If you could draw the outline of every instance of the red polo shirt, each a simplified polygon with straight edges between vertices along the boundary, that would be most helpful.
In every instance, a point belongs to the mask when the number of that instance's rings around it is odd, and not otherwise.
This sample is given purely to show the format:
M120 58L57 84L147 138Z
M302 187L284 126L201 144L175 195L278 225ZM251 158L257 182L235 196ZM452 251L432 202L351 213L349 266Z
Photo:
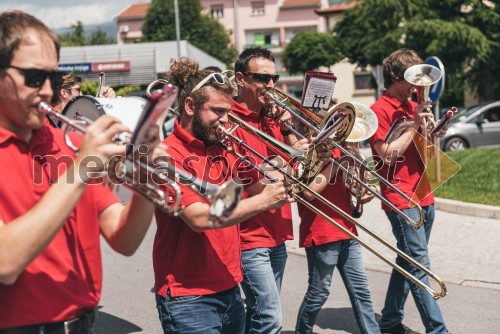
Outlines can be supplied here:
M255 216L240 224L240 237L242 250L247 250L262 247L273 247L281 245L287 240L293 239L293 231L291 210L291 206L288 204L277 209L266 211ZM284 141L283 137L277 124L272 119L261 117L256 113L249 110L237 102L233 100L233 113L254 127L272 136L282 142ZM242 139L254 149L266 157L271 156L276 156L276 153L270 149L257 138L253 135L241 128L237 128L234 134L238 137ZM244 152L244 154L252 156L259 164L263 161L251 152Z
M424 177L425 171L422 159L414 143L412 143L408 148L403 155L404 161L398 162L392 166L383 165L377 173L386 178L394 185L408 196L416 200L415 194L418 186L419 194L423 189L424 195L419 195L422 199L418 205L427 206L434 203L434 197L428 179ZM384 93L371 107L377 116L378 120L378 128L375 134L369 139L372 146L372 153L377 163L381 163L373 147L374 143L379 140L384 140L393 123L400 117L405 116L410 119L413 119L416 103L409 100L402 102L384 92ZM411 207L411 204L395 192L382 183L380 184L382 195L399 209L405 209ZM392 211L388 206L382 203L382 209L386 211Z
M319 245L349 239L349 236L333 225L320 215L315 214L314 212L299 203L298 208L301 221L299 231L299 246L307 248L312 247L312 244ZM349 215L351 214L351 204L350 200L351 196L349 190L345 185L342 172L339 170L336 178L333 178L321 194L323 196ZM354 234L358 235L355 225L327 206L321 201L314 199L311 203L316 207L338 223ZM340 157L340 151L334 149L333 154L334 157Z
M155 292L164 297L169 289L172 296L203 295L216 293L232 288L242 281L242 273L238 225L195 233L181 218L170 216L157 209L155 214L157 223L157 232L155 237L153 253L153 261L155 276ZM168 152L177 166L199 178L219 185L230 179L235 172L236 158L223 149L219 144L207 148L203 142L195 138L183 129L176 119L173 132L164 142L167 146ZM187 186L181 186L182 190L181 203L185 207L198 202L208 202L196 192Z
M89 185L84 192L75 209L69 216L67 221L42 253L28 265L13 285L0 285L0 298L2 305L0 315L0 328L8 328L27 325L61 321L72 319L86 310L96 307L100 298L102 283L102 270L98 218L100 212L119 200L110 190L100 185ZM0 128L0 202L0 219L7 224L25 213L38 203L54 181L66 170L67 165L73 162L74 154L65 144L62 130L44 126L40 129L35 131L30 143L8 131Z

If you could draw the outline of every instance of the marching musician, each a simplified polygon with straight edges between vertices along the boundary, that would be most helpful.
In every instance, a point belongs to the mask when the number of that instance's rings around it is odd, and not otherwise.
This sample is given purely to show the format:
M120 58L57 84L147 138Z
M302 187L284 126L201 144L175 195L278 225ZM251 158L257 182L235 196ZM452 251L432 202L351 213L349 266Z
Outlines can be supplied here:
M54 94L51 103L57 111L62 112L70 100L78 96L82 96L81 88L82 78L74 74L68 74L60 76L53 84ZM103 89L102 97L107 98L115 98L116 94L114 89L106 85Z
M299 231L299 247L305 247L308 266L308 288L299 309L295 330L295 334L312 334L314 325L321 309L328 298L332 281L333 271L337 267L347 290L359 329L361 333L381 333L373 309L369 284L365 273L360 244L322 217L299 203L298 208L301 221ZM351 213L351 191L344 181L343 172L332 163L329 163L309 185L309 189L319 193L329 201L346 213ZM305 189L303 195L313 205L352 233L358 235L355 225L319 200L315 199L314 195ZM373 194L367 193L361 199L361 203L365 204L373 198ZM331 153L335 159L341 159L340 151L336 149ZM352 166L353 161L343 156L341 160Z
M184 209L178 217L167 216L162 212L156 211L157 231L154 242L153 259L157 308L164 333L243 333L245 314L238 285L242 279L241 259L238 223L262 212L274 210L293 201L289 193L292 188L281 181L267 185L259 181L258 173L246 167L245 163L239 161L219 144L220 138L218 128L228 123L228 113L231 109L233 88L226 77L216 71L200 69L197 62L188 58L182 58L177 61L173 59L166 75L167 82L179 87L178 102L179 117L175 121L173 133L163 142L168 146L168 152L177 167L213 184L221 184L236 176L245 182L247 191L255 196L242 200L227 221L219 222L210 220L208 201L189 187L181 185L182 191L181 203Z
M397 241L397 247L430 270L430 260L428 252L428 243L435 215L433 193L425 173L425 167L414 140L414 131L406 131L398 138L390 143L384 141L387 134L393 123L402 116L414 121L412 128L418 131L424 118L433 116L427 109L431 107L429 100L419 105L409 99L412 92L412 85L405 80L404 73L409 67L424 62L413 50L399 49L383 60L383 74L386 89L383 94L371 107L377 116L379 125L377 131L370 139L373 155L377 162L377 167L381 165L380 173L411 198L416 198L425 215L424 225L417 229L383 203L382 207L391 223L393 233ZM404 317L404 307L409 291L411 291L427 333L448 333L445 323L438 305L431 295L416 285L411 283L401 274L393 269L388 287L384 306L379 323L382 333L408 333L409 329L401 323ZM381 192L385 198L413 220L418 221L419 211L390 188L381 183ZM395 262L427 285L429 284L427 275L399 257ZM436 134L442 137L446 131L446 127Z
M102 283L102 265L100 247L100 234L114 250L125 255L132 255L142 240L150 223L154 209L153 204L134 194L127 206L123 206L115 195L101 184L93 184L92 173L102 172L111 157L125 154L125 145L118 145L111 140L118 134L129 130L117 120L106 115L91 125L82 139L78 156L65 144L63 131L44 125L44 114L37 109L40 102L49 103L53 94L51 84L57 75L60 45L57 36L40 20L21 11L4 11L0 16L0 127L0 207L0 293L2 304L0 315L0 333L92 333L95 309L100 299Z
M280 293L287 257L285 241L293 239L293 233L291 209L290 204L282 207L266 211L247 220L241 224L240 233L244 279L241 285L246 297L245 301L247 306L245 333L279 333L282 329L282 315L280 297ZM273 92L280 75L276 74L275 57L267 48L254 47L245 49L237 58L235 64L235 80L238 90L237 94L233 101L233 108L232 113L255 128L260 130L286 144L302 149L308 148L308 139L297 140L295 134L286 127L285 123L291 123L291 116L289 112L277 108L268 96L266 92ZM277 155L254 136L242 128L237 128L233 133L247 143L260 154L266 157ZM331 155L323 144L317 151L318 157L322 159L328 159ZM261 159L251 152L245 153L257 161Z

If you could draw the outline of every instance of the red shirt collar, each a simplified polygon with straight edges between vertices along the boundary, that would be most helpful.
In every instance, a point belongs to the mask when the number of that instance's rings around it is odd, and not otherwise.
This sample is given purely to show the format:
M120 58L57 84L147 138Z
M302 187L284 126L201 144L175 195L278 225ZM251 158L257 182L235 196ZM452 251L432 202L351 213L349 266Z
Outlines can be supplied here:
M259 121L261 118L259 113L252 111L247 108L238 102L234 99L233 100L233 111L239 114L245 115L246 116L250 119L254 120L255 121Z
M30 146L30 150L34 151L39 149L46 154L54 153L60 151L60 147L59 146L54 139L54 134L51 130L50 126L45 125L39 129L34 130L30 143L28 143L22 138L18 136L14 133L4 128L0 127L0 144L2 144L10 141L12 143L16 141L27 146Z
M390 104L396 109L401 109L405 111L408 115L413 115L413 109L411 105L411 103L407 98L406 100L402 102L393 96L387 93L387 91L384 91L382 95L381 99Z
M173 132L178 139L182 141L185 145L190 147L200 152L205 152L207 148L206 147L204 143L190 134L183 128L180 126L178 118L177 118L174 123L174 127Z

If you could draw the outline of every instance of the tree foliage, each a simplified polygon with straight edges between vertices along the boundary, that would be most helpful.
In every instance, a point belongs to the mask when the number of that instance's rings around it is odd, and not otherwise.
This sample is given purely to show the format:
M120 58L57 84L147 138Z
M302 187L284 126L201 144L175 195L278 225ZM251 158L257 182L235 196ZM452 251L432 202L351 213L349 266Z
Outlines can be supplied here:
M304 73L308 70L316 69L321 66L329 66L334 64L340 60L339 56L339 52L336 47L333 39L330 33L301 32L296 35L293 38L286 47L283 54L283 62L289 73Z
M112 37L111 37L98 27L97 29L90 33L90 35L86 38L85 30L81 21L77 21L76 24L71 25L72 31L58 36L62 46L76 46L95 45L114 44L116 40Z
M227 64L231 65L237 54L237 50L231 45L229 36L222 25L215 19L210 16L201 13L202 8L199 0L184 0L179 2L180 38L188 41L197 47ZM143 40L148 42L159 41L171 41L176 39L174 0L153 0L146 15L142 28L143 34Z
M430 56L437 56L444 63L446 76L446 86L441 101L443 105L463 105L463 87L467 86L477 93L480 100L498 99L500 95L500 63L498 59L500 48L500 1L474 0L363 0L360 4L346 11L341 19L336 25L333 32L335 41L339 48L341 57L345 57L351 62L361 66L381 64L383 59L393 51L400 48L409 48L415 50L424 59Z

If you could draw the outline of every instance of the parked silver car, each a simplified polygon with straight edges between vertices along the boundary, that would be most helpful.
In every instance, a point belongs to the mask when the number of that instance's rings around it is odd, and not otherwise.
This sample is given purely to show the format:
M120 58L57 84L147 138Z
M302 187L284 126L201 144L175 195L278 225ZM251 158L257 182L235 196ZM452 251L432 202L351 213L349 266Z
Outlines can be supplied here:
M495 102L483 103L464 109L453 116L446 135L440 141L442 149L446 151L461 150L467 148L488 145L500 145L500 100Z

